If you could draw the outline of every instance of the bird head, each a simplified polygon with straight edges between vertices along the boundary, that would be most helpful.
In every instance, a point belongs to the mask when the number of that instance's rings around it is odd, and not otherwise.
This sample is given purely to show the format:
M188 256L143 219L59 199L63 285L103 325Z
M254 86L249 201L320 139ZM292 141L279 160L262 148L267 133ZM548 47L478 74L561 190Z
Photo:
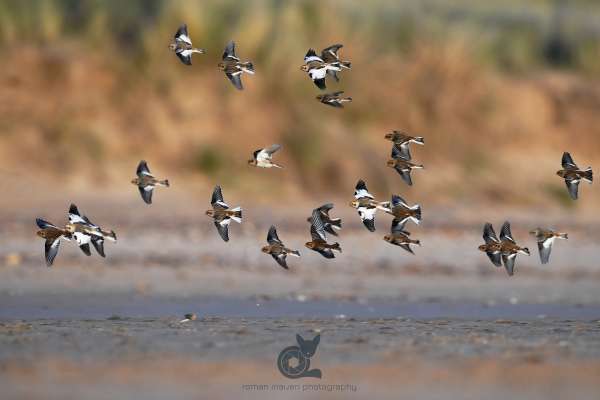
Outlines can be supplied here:
M536 228L536 229L529 231L529 233L535 236L537 236L540 232L541 234L540 229L541 228Z
M302 71L307 72L308 72L309 68L310 67L306 64L302 65L301 64L300 68Z
M312 242L309 242L305 243L305 247L309 248L310 249L314 249L315 247L315 243L311 241Z
M41 237L42 238L46 238L46 232L44 230L40 230L36 232L37 236Z
M387 242L391 242L392 240L392 236L388 234L384 236L383 239L383 240Z
M391 140L393 136L393 133L389 133L384 136L384 138L388 140Z
M214 210L210 209L212 210L207 210L205 213L207 216L212 217L214 216Z
M520 248L519 251L520 252L523 254L530 256L528 255L530 255L530 253L529 249L525 247L526 248Z
M65 225L65 231L69 232L70 233L74 233L75 231L75 226L73 224L69 223Z
M139 185L139 178L135 178L131 180L131 183L135 185Z
M176 50L178 46L176 46L178 45L174 43L170 43L168 47L169 47L169 49L174 51L175 50Z
M227 68L226 67L225 63L221 62L218 64L218 68L223 71Z
M262 247L261 251L264 253L269 253L270 251L270 250L269 246L266 246Z
M560 170L556 172L557 175L563 178L565 177L565 173L566 171L564 170Z
M351 201L349 204L350 206L354 208L358 208L359 203L358 200L353 200L355 201Z
M256 165L257 163L258 162L254 159L249 159L247 163L250 165Z
M396 163L397 162L393 159L391 159L387 161L387 166L392 167L394 167Z
M324 97L324 95L317 95L316 98L317 100L322 101Z
M487 246L484 244L483 244L479 246L478 249L483 252L486 252L487 250Z

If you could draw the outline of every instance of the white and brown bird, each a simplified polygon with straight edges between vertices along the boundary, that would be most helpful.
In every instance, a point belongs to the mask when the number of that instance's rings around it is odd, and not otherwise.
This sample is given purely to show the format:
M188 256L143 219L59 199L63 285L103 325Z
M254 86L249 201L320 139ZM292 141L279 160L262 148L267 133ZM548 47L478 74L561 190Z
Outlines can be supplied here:
M378 209L385 211L390 210L385 205L387 204L375 201L374 196L370 194L364 181L361 178L356 185L354 194L355 200L350 203L350 206L356 209L360 218L364 225L369 231L374 232L375 230L375 214Z
M235 49L235 43L231 40L227 45L222 56L222 61L218 65L219 69L223 71L232 84L239 90L243 90L243 86L241 78L242 74L247 73L253 75L255 72L252 62L243 62L236 56Z
M71 239L71 234L69 231L60 228L40 218L36 218L36 223L40 229L36 234L46 240L45 241L45 256L46 264L49 268L52 266L59 249L61 238L70 241Z
M187 65L192 65L192 57L193 53L202 54L206 53L204 49L196 48L193 47L192 42L188 33L187 26L186 24L182 24L177 31L174 36L175 42L170 44L169 47L177 56L181 61L183 63Z
M132 180L131 183L138 186L139 192L141 196L145 203L150 204L152 203L152 197L154 189L157 186L170 187L168 179L160 180L154 177L151 173L147 165L146 161L143 160L139 162L136 172L137 177Z
M283 168L281 165L277 164L272 161L272 157L274 153L281 149L282 146L278 144L274 144L269 147L261 149L254 151L252 159L248 160L248 164L256 167L263 168Z
M514 273L514 267L517 254L524 254L529 256L530 252L528 248L524 247L520 247L513 238L511 231L510 224L507 220L503 225L501 229L500 237L501 245L501 254L503 263L508 274L511 277Z
M333 250L339 251L341 254L342 250L340 244L336 242L332 244L328 243L324 225L321 216L321 211L318 209L314 209L311 218L311 224L310 231L312 240L304 245L310 249L319 253L324 257L330 259L335 258Z
M343 91L338 91L332 93L317 95L316 98L318 100L322 103L336 108L344 108L343 103L347 103L352 101L352 97L344 97L340 96L345 92Z
M387 213L393 215L395 219L398 219L400 223L404 223L408 220L412 220L415 224L419 225L422 219L421 206L417 204L418 205L409 206L407 202L403 198L398 195L392 195L390 202L384 202L380 205L385 208Z
M315 209L320 212L321 219L324 225L324 228L326 232L335 236L338 236L337 230L341 230L342 226L342 222L341 218L331 218L329 214L330 210L335 206L331 203L327 203ZM312 222L312 216L307 218L307 222Z
M400 174L402 178L408 185L412 185L411 171L414 169L423 169L424 165L412 163L407 157L406 159L407 153L402 150L398 145L394 144L392 148L391 159L387 161L387 166L393 168Z
M557 171L557 175L563 178L565 181L570 197L574 200L578 199L578 189L580 181L585 181L591 184L593 181L593 174L591 166L584 170L580 170L571 157L570 153L564 151L562 158L562 170Z
M407 160L412 160L409 147L410 143L416 143L414 144L424 145L424 138L420 136L413 136L401 131L395 130L385 135L385 139L387 139L391 141L398 147L403 158Z
M550 229L545 229L539 227L529 232L534 236L535 236L537 241L540 259L542 264L545 264L549 262L550 255L555 238L556 239L568 239L568 234L554 231Z
M288 255L296 257L300 257L300 251L294 250L287 248L279 238L276 230L275 226L271 226L269 230L267 235L267 239L268 245L261 248L263 252L271 255L279 265L285 269L288 269L287 261L286 260Z
M329 75L333 77L336 81L339 80L336 73L344 69L350 69L352 64L348 61L341 61L338 56L338 50L343 47L340 43L329 47L323 50L320 58L316 53L314 49L309 49L304 58L304 64L299 68L308 74L311 79L319 89L324 90L326 89L325 78Z
M385 235L383 239L387 242L391 244L396 245L402 248L413 255L414 253L410 245L414 245L421 246L420 240L410 239L410 233L404 229L405 223L401 222L397 219L393 219L391 226L391 230L390 234Z
M498 239L491 223L487 222L489 223L485 223L483 231L483 238L485 243L479 246L478 249L486 254L492 263L497 267L502 267L502 262L501 255L502 245L499 239Z
M206 215L212 218L219 234L224 241L229 241L229 225L232 220L241 224L242 220L242 211L241 207L237 207L230 209L227 203L224 202L221 188L218 184L214 189L211 198L212 209L206 211Z
M77 242L84 255L91 256L90 243L92 244L99 255L105 258L104 245L105 238L115 243L117 239L115 231L106 231L94 224L85 216L80 214L79 210L75 204L71 204L68 213L68 222L65 228Z

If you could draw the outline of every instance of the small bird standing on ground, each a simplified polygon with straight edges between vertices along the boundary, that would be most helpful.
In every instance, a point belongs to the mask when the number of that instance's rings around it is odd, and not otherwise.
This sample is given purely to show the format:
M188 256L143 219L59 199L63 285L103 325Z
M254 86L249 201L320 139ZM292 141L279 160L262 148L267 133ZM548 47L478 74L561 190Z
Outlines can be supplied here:
M61 229L50 223L40 218L36 218L36 223L40 229L37 233L38 236L45 239L45 258L47 267L51 267L58 252L60 244L60 240L63 239L70 241L72 236L67 230Z
M421 246L420 240L414 240L409 238L410 234L409 232L404 230L405 223L400 222L398 219L393 219L391 227L391 233L384 236L384 240L389 243L400 247L412 254L415 254L410 246L415 245Z
M184 319L178 322L183 323L196 320L197 319L197 315L194 313L188 313L184 315Z
M223 71L232 84L239 90L243 90L243 87L241 77L242 73L247 73L253 75L255 72L252 62L241 62L235 53L235 45L234 41L230 41L225 48L222 58L222 62L218 64L219 69Z
M410 160L406 159L400 147L395 144L392 146L391 159L387 161L387 166L394 168L401 176L404 181L409 185L412 185L411 172L414 169L422 169L425 167L423 165L412 163Z
M422 221L421 213L421 209L420 205L409 206L404 199L397 195L392 195L391 201L382 203L382 206L386 208L386 212L394 216L400 223L404 224L409 219L418 225Z
M82 216L75 204L71 204L68 214L69 221L65 228L75 239L79 245L80 249L88 256L91 256L91 253L89 243L93 243L92 244L100 256L105 257L104 248L103 244L105 239L115 242L117 241L116 234L114 231L104 231L99 226L92 223L86 216Z
M501 255L501 251L502 247L500 240L498 239L491 223L485 223L483 231L483 237L485 244L479 246L478 249L483 252L485 252L492 263L497 267L502 267Z
M385 135L385 139L391 140L394 144L398 146L403 157L407 160L412 160L409 148L409 143L415 143L420 145L424 145L424 138L419 136L411 136L401 131L394 130L393 132Z
M373 196L368 191L365 183L361 178L356 185L354 195L356 200L351 202L350 206L357 209L360 218L367 229L373 233L375 230L375 224L374 220L377 209L381 209L385 211L390 210L384 206L387 203L382 203L375 201Z
M214 224L217 229L219 234L224 241L229 241L228 227L231 221L232 220L241 224L242 220L242 210L239 206L232 209L224 202L221 188L218 184L214 189L211 199L211 204L213 209L206 211L206 215L214 219Z
M509 276L512 276L514 273L514 265L516 258L517 254L531 255L528 248L518 246L512 236L510 224L507 220L502 226L500 235L502 260L504 264L506 270Z
M271 226L269 230L267 235L267 239L268 245L261 248L263 252L271 255L279 265L285 269L289 269L286 260L288 255L300 257L300 251L290 249L286 247L279 238L276 230L275 226Z
M332 244L327 243L326 233L323 222L321 218L321 211L318 209L314 209L311 218L311 225L310 230L312 241L305 243L306 247L319 253L324 257L330 259L335 258L333 251L334 250L342 252L340 245L336 242Z
M252 159L248 160L248 164L256 167L265 168L283 168L282 166L272 162L272 155L276 152L281 149L282 146L278 144L274 144L268 148L260 149L254 151Z
M191 40L188 34L187 25L183 23L179 28L174 36L175 42L170 44L169 47L177 55L181 62L187 65L192 65L192 55L195 53L202 54L206 53L204 49L194 48Z
M557 171L557 175L564 178L570 197L574 200L578 200L578 187L581 180L583 180L591 184L593 181L593 175L591 167L589 167L585 170L580 170L573 160L571 156L568 152L564 152L562 158L562 170Z
M169 187L169 182L167 179L163 180L158 180L151 174L146 162L147 161L141 160L136 170L137 178L132 179L131 183L138 186L139 191L141 196L145 203L150 204L152 203L152 197L154 188L157 186Z
M342 226L341 218L330 218L329 211L335 206L331 203L328 203L321 206L316 209L320 212L321 219L324 225L324 228L326 232L331 234L335 236L339 236L336 230L341 230ZM307 218L307 222L312 222L312 216Z
M340 97L345 91L337 91L329 94L317 95L316 98L318 100L322 103L333 107L340 108L344 108L343 103L352 101L352 97Z
M553 243L556 238L563 239L568 239L568 234L564 233L556 232L550 229L538 228L531 231L530 230L530 234L534 235L537 241L540 259L542 264L545 264L549 262L550 255L552 248Z

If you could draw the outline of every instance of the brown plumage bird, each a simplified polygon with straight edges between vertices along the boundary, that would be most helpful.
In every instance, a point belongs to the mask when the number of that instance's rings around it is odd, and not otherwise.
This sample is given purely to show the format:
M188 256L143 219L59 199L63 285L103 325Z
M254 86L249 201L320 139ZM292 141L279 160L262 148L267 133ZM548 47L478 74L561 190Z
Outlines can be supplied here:
M485 244L479 246L478 249L486 254L492 263L497 267L502 267L501 253L502 247L500 240L498 239L491 223L485 223L483 233L483 237Z
M152 203L152 197L154 188L157 186L170 187L168 179L160 180L153 176L150 171L145 160L141 160L139 163L136 171L137 177L130 182L138 187L141 196L145 203L150 204Z
M326 232L335 236L339 236L336 230L341 230L342 226L342 222L341 218L331 218L329 214L330 210L335 206L331 203L328 203L321 206L316 209L320 212L321 219L324 225L324 228ZM307 218L307 222L312 222L312 216Z
M424 145L424 138L419 136L411 136L404 132L395 130L394 131L385 135L385 139L389 140L399 147L401 153L406 160L411 160L411 156L409 148L409 143L415 143L420 145Z
M374 220L377 208L386 211L389 209L385 206L387 202L381 202L375 201L374 196L369 193L365 182L361 178L356 184L354 193L355 199L354 201L350 202L350 206L357 209L360 218L367 229L373 233L375 230L375 220Z
M502 260L504 264L506 270L509 276L512 276L514 273L514 266L517 254L521 254L530 255L529 249L525 247L520 247L515 241L512 236L510 224L507 220L502 226L500 235Z
M271 255L279 265L285 269L289 269L286 260L288 255L300 257L300 251L294 250L287 248L279 238L276 230L275 226L271 226L269 230L267 235L267 239L268 245L262 248L262 252L266 253Z
M336 108L344 108L343 103L351 102L353 97L344 97L340 96L345 92L343 91L337 91L329 94L317 95L316 98L318 100L322 103Z
M420 205L409 206L407 202L403 198L398 195L392 195L390 202L381 203L383 207L387 208L385 211L389 214L393 215L400 223L404 223L409 219L418 225L422 221L421 209Z
M334 250L342 252L340 245L336 242L332 244L327 243L327 239L325 229L321 217L321 212L319 209L315 209L312 214L310 230L312 241L306 243L305 246L310 249L319 253L324 257L330 259L335 258L333 251Z
M45 239L45 256L46 264L49 268L52 266L59 249L61 239L71 240L71 233L64 229L61 229L50 223L40 218L36 218L36 223L40 229L37 233L38 236Z
M242 223L242 211L241 207L236 207L232 209L224 202L221 188L218 184L214 189L211 200L212 209L206 211L206 215L213 218L215 227L216 227L219 234L224 241L229 241L228 227L231 221L232 220L238 223Z
M392 222L390 234L385 235L383 239L387 242L391 244L396 245L402 248L413 255L414 253L410 246L413 245L422 246L419 240L410 239L410 232L404 230L404 223L400 222L398 219L394 219Z
M574 200L578 199L578 187L581 180L585 181L591 184L593 181L593 173L591 167L589 167L585 170L580 170L573 160L571 156L568 152L564 152L562 158L562 170L557 171L557 175L563 178L565 181L570 197Z
M550 255L555 238L556 239L568 239L568 234L564 233L556 232L550 229L538 228L531 231L530 230L530 234L534 235L537 241L540 259L542 264L545 264L549 262Z
M222 61L218 65L219 69L223 71L232 84L239 90L243 90L243 86L241 77L244 72L253 75L255 72L252 62L243 62L235 55L235 43L231 40L226 47L222 56Z
M393 168L400 174L402 178L408 185L412 185L411 171L414 169L422 169L425 167L422 165L413 163L407 159L405 153L404 155L400 147L395 144L392 146L391 159L387 161L387 166Z

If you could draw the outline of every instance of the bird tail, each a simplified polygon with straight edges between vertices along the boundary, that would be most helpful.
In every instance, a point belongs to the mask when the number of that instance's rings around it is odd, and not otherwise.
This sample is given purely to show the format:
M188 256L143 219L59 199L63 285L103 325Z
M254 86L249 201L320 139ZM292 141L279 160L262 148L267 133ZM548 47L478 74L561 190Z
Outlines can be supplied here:
M170 186L169 180L167 179L163 180L158 182L158 183L163 186L168 187Z
M336 250L340 252L341 254L342 252L342 250L340 244L337 242L335 242L332 246L331 248L334 250Z
M237 207L230 210L234 213L230 216L235 222L240 223L242 222L242 211L241 207Z
M568 234L566 233L557 233L556 237L563 239L568 239Z
M419 144L424 145L424 138L422 137L414 137L414 142Z
M204 54L206 53L205 49L197 48L193 48L192 51L199 54Z
M588 167L584 172L584 174L582 178L588 182L591 183L593 182L593 173L591 167Z
M254 74L255 72L252 62L247 62L242 64L241 63L242 70L250 74Z
M117 238L116 233L112 230L109 232L102 231L102 235L106 238L112 241L116 242Z
M336 218L334 219L330 219L330 223L333 227L337 229L341 229L342 227L342 222L341 218Z
M349 61L340 61L340 65L344 68L351 69L351 62Z
M290 252L289 250L289 255L297 257L300 257L300 252L296 250L291 250Z
M352 97L348 97L340 99L341 102L352 102Z
M421 208L420 205L416 205L410 208L411 212L412 210L412 214L409 218L418 225L421 222L422 218Z

